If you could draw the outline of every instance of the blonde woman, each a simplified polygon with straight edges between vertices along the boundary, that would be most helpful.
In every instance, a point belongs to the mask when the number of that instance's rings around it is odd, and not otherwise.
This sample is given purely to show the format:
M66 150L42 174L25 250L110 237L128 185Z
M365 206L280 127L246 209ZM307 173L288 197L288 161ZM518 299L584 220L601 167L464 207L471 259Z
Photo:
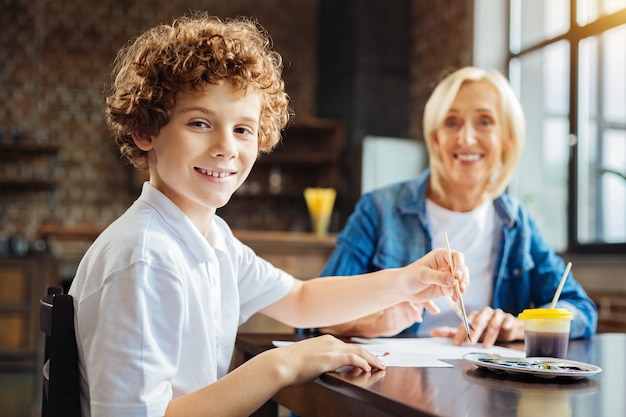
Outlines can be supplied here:
M505 190L522 154L525 137L525 123L522 108L505 78L497 72L467 66L450 74L437 85L425 106L424 133L431 166L416 179L394 184L363 195L337 240L338 245L321 275L349 275L406 265L435 248L445 247L444 232L448 235L452 247L464 253L473 282L463 299L473 328L471 342L489 346L498 341L523 340L523 324L516 316L524 309L532 306L541 307L549 305L565 268L564 262L545 241L529 213L518 200L506 194ZM402 303L354 321L321 329L332 334L370 337L395 335L401 332L415 335L452 337L457 345L466 342L467 336L456 315L444 301L434 306L427 303L422 306ZM576 280L570 275L557 305L573 312L571 338L587 338L595 332L597 320L596 307ZM427 309L422 320L423 306Z

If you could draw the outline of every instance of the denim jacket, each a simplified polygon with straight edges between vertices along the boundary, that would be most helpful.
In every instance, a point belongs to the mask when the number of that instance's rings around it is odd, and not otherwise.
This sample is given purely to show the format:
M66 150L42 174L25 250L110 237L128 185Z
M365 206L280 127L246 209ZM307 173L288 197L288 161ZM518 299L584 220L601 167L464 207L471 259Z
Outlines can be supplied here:
M402 267L416 260L432 250L432 239L426 212L426 192L430 173L427 169L417 179L393 184L373 191L362 196L337 239L337 245L320 276L343 275L354 275L389 268ZM497 259L493 273L493 295L491 307L498 308L516 316L526 308L549 306L565 268L564 262L545 241L529 213L518 200L505 193L493 200L497 219L496 231L499 235L500 248L496 250ZM569 338L587 338L595 333L597 322L597 308L582 287L570 274L559 298L558 307L567 309L574 314ZM420 323L416 323L402 333L416 334Z

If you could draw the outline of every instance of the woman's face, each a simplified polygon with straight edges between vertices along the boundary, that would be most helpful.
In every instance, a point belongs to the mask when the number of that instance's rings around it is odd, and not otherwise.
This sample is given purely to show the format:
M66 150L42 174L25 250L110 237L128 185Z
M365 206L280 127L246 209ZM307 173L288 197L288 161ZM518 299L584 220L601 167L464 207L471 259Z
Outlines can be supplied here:
M476 81L463 84L440 126L436 131L433 143L436 150L439 154L443 165L443 185L447 193L456 189L460 191L467 190L484 191L488 185L492 174L500 162L503 149L502 124L499 95L495 87L487 81Z

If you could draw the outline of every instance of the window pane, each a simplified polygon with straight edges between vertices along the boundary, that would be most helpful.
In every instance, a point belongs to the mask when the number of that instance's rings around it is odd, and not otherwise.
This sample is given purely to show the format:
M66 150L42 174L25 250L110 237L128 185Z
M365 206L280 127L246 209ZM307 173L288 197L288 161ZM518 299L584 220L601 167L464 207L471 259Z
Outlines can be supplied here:
M584 39L580 44L579 53L579 81L578 168L578 239L580 243L620 243L626 241L626 181L624 177L626 173L626 83L624 79L626 68L626 24L606 32L601 36Z
M527 133L525 150L519 167L509 189L510 193L520 198L529 209L546 239L557 250L565 250L567 245L567 195L569 152L569 42L561 41L534 52L528 53L513 61L510 71L512 85L516 90L527 119Z
M521 49L550 38L556 37L568 31L569 27L569 0L511 0L511 48L513 52L517 52Z
M577 239L581 244L596 241L596 204L589 203L600 198L595 194L598 190L594 180L594 173L598 171L597 163L598 157L596 144L598 143L597 107L594 100L597 96L598 66L596 59L598 55L598 39L594 37L582 40L579 49L579 112L577 151L578 159L577 180L578 202L577 200L578 214L577 222L578 234Z
M605 145L603 155L601 175L602 181L601 188L602 192L602 205L603 211L601 228L603 232L601 236L602 240L611 243L618 243L626 241L626 181L625 177L626 173L626 130L607 130L604 137Z
M602 38L604 51L603 56L604 98L605 117L609 123L619 123L626 128L626 24L605 32Z
M602 15L608 15L626 7L626 0L577 0L577 23L582 26L587 24L595 20Z

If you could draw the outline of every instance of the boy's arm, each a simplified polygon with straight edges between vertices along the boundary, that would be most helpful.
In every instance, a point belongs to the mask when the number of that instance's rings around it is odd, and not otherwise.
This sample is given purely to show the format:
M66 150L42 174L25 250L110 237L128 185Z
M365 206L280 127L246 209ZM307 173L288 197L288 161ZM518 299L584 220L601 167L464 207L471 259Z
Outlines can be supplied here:
M307 328L328 326L353 320L402 302L409 302L417 305L451 292L454 284L454 278L451 274L446 250L439 249L429 253L422 258L403 268L388 269L351 277L330 277L305 281L296 281L292 289L287 296L262 310L263 313L290 326ZM469 275L461 253L453 252L454 264L458 266L455 276L460 280L463 292L469 283Z
M270 349L247 361L222 378L208 386L190 394L175 399L170 402L166 411L165 417L191 416L216 416L220 417L250 415L276 393L285 387L310 381L323 373L335 370L345 366L355 366L367 372L377 369L384 369L384 365L371 353L357 345L345 343L329 335L325 335L295 343L286 347Z
M266 401L282 388L289 385L289 376L285 371L283 365L272 350L270 350L254 357L217 381L195 392L174 399L170 401L164 417L191 416L233 416L250 415Z

